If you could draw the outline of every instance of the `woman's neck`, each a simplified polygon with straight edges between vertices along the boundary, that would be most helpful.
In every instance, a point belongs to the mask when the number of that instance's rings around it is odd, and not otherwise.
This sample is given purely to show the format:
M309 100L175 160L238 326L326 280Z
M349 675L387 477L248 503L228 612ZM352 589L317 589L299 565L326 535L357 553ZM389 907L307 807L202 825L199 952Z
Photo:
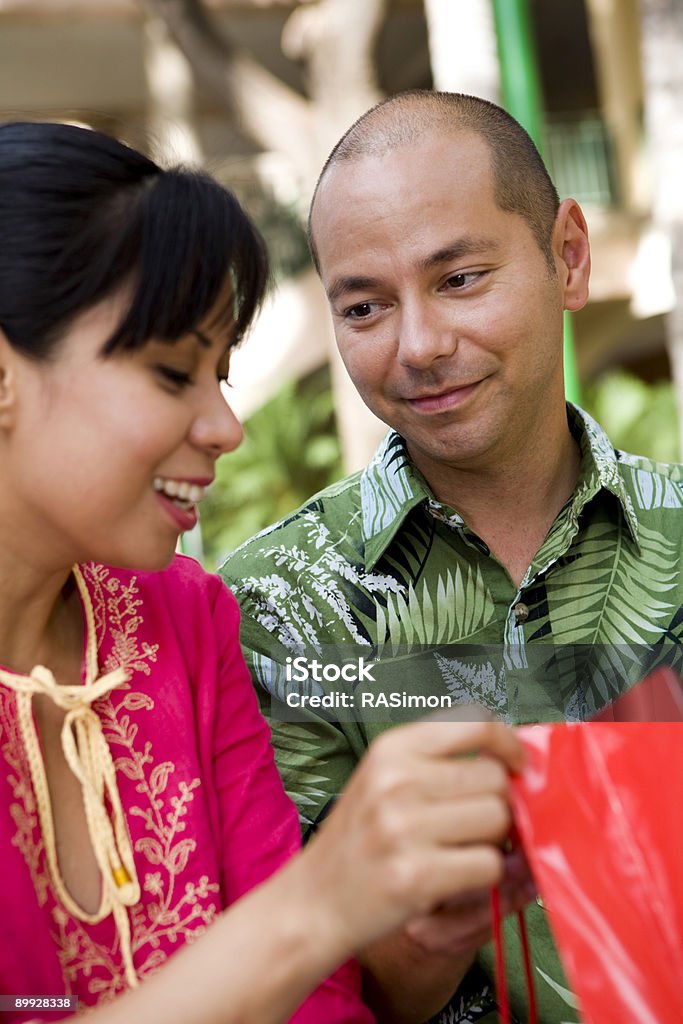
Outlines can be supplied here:
M83 616L79 597L69 568L46 570L33 565L29 559L20 560L5 550L0 555L0 665L19 673L28 674L36 664L44 664L52 670L58 678L66 672L71 676L80 664L83 646Z

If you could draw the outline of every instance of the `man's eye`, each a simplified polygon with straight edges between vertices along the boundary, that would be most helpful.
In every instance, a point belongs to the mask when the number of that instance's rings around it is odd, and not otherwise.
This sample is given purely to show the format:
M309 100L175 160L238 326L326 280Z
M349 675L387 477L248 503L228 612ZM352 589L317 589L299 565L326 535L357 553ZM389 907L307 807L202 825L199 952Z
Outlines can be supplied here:
M452 275L445 281L444 287L451 290L459 290L468 286L481 277L483 272L465 272Z
M350 307L344 311L344 318L354 320L361 320L366 319L373 315L380 307L380 303L368 302L363 302Z
M160 365L155 368L160 376L166 381L179 389L189 386L193 383L193 379L190 373L168 366Z

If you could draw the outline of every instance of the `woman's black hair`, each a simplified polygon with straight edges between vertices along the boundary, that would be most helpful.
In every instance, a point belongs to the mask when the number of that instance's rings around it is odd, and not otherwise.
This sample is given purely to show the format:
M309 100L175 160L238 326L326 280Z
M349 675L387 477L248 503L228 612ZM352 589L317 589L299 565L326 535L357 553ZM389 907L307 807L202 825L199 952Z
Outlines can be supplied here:
M136 150L99 132L64 124L19 122L0 125L0 324L12 346L37 359L47 358L73 318L128 284L131 290L130 309L104 348L104 353L141 347L152 337L173 342L193 330L216 305L228 277L233 289L233 302L225 307L226 323L235 316L234 342L241 340L262 300L269 274L264 242L234 196L204 172L179 168L164 170Z

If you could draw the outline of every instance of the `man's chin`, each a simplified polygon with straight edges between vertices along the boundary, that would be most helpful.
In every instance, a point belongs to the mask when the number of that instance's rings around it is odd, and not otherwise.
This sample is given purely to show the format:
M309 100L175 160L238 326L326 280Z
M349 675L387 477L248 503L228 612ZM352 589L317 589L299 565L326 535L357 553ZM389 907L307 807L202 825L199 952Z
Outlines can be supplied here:
M480 431L470 429L455 431L445 431L441 434L437 433L409 435L399 430L406 442L408 452L412 460L418 468L422 469L421 463L437 465L465 471L477 469L485 464L490 453L495 446L487 436Z

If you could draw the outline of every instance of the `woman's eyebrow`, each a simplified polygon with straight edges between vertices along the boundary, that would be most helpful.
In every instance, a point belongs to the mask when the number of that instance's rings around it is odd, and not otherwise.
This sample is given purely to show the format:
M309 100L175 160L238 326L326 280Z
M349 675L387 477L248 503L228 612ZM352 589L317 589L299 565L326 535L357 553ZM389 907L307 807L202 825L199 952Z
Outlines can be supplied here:
M204 348L211 348L212 344L211 340L201 331L198 329L194 329L193 333Z

